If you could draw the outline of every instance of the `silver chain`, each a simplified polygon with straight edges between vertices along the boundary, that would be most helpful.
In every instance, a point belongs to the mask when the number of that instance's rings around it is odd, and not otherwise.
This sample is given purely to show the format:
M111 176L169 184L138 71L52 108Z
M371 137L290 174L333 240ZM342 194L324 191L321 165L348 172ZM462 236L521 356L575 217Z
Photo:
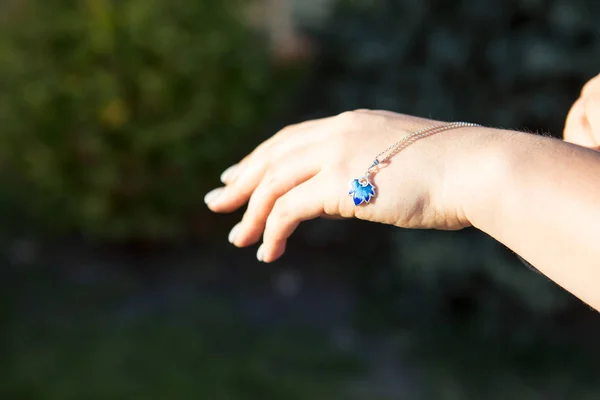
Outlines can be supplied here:
M465 127L481 127L481 125L467 122L453 122L451 123L442 124L417 131L410 134L393 144L376 156L372 164L368 168L365 174L366 177L370 174L370 170L380 164L388 160L402 150L420 139L443 131Z

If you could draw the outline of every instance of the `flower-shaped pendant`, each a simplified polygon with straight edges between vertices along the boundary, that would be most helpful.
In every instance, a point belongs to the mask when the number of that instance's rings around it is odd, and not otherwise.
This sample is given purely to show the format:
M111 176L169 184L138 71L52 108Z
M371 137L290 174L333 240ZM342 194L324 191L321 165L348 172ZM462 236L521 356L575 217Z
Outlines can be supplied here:
M355 179L350 182L350 188L349 193L353 198L354 204L357 206L363 203L368 203L375 195L375 185L371 184L368 178L366 176L359 178Z

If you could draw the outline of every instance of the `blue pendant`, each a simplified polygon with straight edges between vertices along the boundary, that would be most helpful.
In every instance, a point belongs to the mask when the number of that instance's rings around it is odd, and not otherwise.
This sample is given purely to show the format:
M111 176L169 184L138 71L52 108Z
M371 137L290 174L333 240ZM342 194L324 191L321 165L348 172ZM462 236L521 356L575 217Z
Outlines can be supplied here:
M350 182L350 186L349 195L353 196L354 205L358 206L363 203L369 203L371 198L375 197L375 188L373 184L372 185L366 176L359 178L355 179Z

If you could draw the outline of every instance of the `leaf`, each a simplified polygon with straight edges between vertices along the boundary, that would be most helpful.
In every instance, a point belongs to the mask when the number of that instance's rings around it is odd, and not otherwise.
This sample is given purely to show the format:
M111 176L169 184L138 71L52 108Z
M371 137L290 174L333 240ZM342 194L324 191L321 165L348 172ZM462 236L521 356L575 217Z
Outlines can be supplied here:
M350 184L349 195L352 195L354 203L357 206L363 203L369 203L372 197L375 197L375 188L366 178L361 184L361 180L355 178Z

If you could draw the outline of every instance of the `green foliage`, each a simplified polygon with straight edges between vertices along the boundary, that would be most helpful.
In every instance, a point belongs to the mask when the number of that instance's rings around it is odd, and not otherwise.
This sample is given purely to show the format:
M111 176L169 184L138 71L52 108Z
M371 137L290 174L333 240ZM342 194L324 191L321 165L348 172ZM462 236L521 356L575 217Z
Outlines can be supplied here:
M198 208L207 189L206 175L216 175L235 151L241 135L246 135L261 126L270 109L269 92L273 86L271 66L262 41L242 23L241 8L245 3L235 0L198 1L194 0L30 0L2 4L0 15L0 167L13 185L3 184L3 190L14 196L18 192L23 206L51 227L77 229L87 234L121 238L166 236L180 232L181 224Z

